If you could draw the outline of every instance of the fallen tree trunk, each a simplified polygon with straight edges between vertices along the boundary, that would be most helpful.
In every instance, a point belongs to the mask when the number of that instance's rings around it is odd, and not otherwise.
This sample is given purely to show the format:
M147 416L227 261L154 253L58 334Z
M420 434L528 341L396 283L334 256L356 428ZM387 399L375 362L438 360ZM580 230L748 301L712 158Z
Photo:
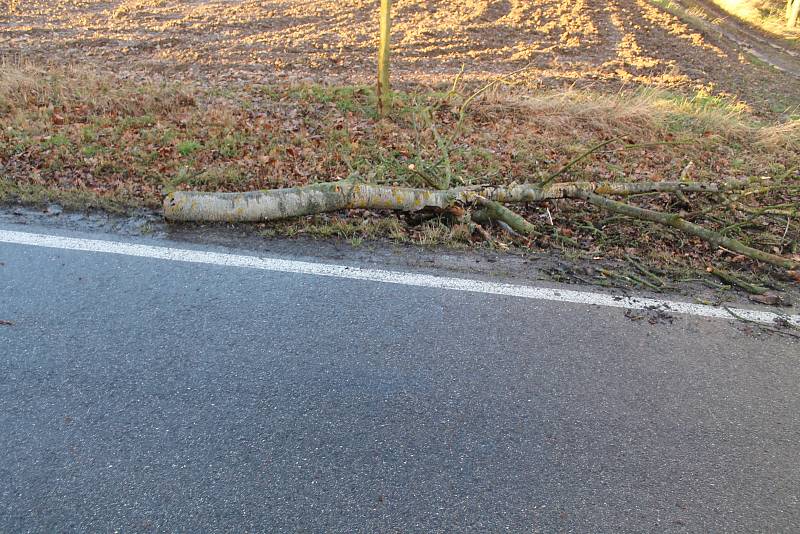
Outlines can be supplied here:
M172 221L199 222L264 222L349 209L381 209L412 212L427 208L446 209L458 204L478 204L482 209L473 214L486 221L501 221L517 233L528 236L539 235L533 225L501 203L534 202L555 199L581 199L604 209L635 218L667 225L744 256L788 269L800 269L798 262L756 249L690 222L674 214L657 212L609 199L608 195L622 196L647 193L687 193L692 192L715 193L746 189L752 182L745 180L731 181L720 184L695 182L570 182L546 184L520 184L503 187L478 186L436 190L366 184L345 180L340 182L315 184L303 187L238 193L190 192L179 191L168 194L164 201L165 218Z
M458 202L468 204L481 198L503 203L533 202L563 198L581 198L586 191L603 195L624 195L665 192L720 192L745 188L750 183L746 181L733 181L722 184L691 182L575 182L553 183L543 187L538 184L521 184L504 187L467 187L444 190L435 190L385 186L343 181L339 182L315 184L303 187L235 193L192 192L178 191L168 194L164 201L165 218L172 221L195 222L263 222L350 209L382 209L411 212L427 208L446 208Z
M451 190L442 191L370 185L346 182L316 184L303 187L235 193L173 192L164 199L164 211L166 219L174 221L218 222L255 222L270 221L349 209L384 209L410 212L428 208L446 208L458 199L458 192Z

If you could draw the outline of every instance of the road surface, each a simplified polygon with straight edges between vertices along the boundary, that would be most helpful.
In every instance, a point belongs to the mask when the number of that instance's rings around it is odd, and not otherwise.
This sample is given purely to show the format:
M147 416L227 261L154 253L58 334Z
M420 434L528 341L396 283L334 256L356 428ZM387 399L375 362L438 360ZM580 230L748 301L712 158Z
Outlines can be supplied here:
M469 531L576 532L788 532L800 525L800 344L786 336L754 335L732 321L687 314L641 316L621 308L394 283L0 242L0 319L14 323L0 327L0 532L281 532ZM201 252L232 252L218 248L50 230L51 235L146 243ZM36 232L36 228L0 225L0 230Z

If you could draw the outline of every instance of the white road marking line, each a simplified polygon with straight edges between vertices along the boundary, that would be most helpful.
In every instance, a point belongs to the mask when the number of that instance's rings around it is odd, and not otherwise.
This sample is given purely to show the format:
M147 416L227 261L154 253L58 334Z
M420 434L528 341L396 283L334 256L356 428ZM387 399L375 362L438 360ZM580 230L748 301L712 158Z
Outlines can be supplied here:
M392 271L231 254L101 240L74 238L42 234L0 230L0 242L51 248L132 256L173 261L205 264L378 282L411 286L517 297L522 298L640 310L659 309L675 313L722 319L734 319L727 309L706 305L658 299L630 297L591 292L528 286ZM748 320L772 325L778 319L800 327L800 315L788 315L767 311L736 308L729 308L737 315Z

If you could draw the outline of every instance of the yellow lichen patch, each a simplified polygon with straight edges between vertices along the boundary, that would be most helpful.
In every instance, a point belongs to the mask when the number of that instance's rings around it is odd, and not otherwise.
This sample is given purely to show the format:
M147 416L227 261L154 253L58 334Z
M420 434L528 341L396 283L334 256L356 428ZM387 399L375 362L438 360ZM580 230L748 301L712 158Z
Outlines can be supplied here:
M605 183L600 183L602 184L598 184L593 188L594 192L600 195L605 195L610 193L611 192L611 188Z

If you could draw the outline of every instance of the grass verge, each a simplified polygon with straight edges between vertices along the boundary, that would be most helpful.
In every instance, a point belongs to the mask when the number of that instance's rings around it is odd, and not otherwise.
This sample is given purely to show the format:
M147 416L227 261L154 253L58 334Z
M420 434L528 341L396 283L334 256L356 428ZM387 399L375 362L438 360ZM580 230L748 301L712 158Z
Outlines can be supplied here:
M728 97L704 93L687 95L640 88L606 95L585 91L523 93L496 86L473 99L463 87L449 93L428 91L396 94L390 120L379 120L375 113L375 96L371 87L257 86L209 89L164 83L122 81L110 74L72 68L6 64L0 73L0 199L30 202L59 201L70 207L96 206L116 210L139 206L158 207L163 194L176 189L234 191L295 186L356 176L365 181L424 187L447 177L453 184L503 184L541 180L592 146L617 137L617 142L581 161L559 180L673 180L679 178L714 181L757 176L783 179L787 188L768 188L737 211L701 198L681 199L651 194L634 201L651 208L699 214L714 227L757 247L796 255L798 242L796 167L800 164L800 121L766 125L752 116L746 106ZM587 255L625 255L636 249L657 262L700 267L725 255L666 229L609 216L581 203L553 202L524 209L525 215L544 232L535 247L556 247ZM470 232L445 220L359 212L269 225L264 233L334 235L357 241L379 236L422 243L471 244ZM496 229L492 247L532 246Z

